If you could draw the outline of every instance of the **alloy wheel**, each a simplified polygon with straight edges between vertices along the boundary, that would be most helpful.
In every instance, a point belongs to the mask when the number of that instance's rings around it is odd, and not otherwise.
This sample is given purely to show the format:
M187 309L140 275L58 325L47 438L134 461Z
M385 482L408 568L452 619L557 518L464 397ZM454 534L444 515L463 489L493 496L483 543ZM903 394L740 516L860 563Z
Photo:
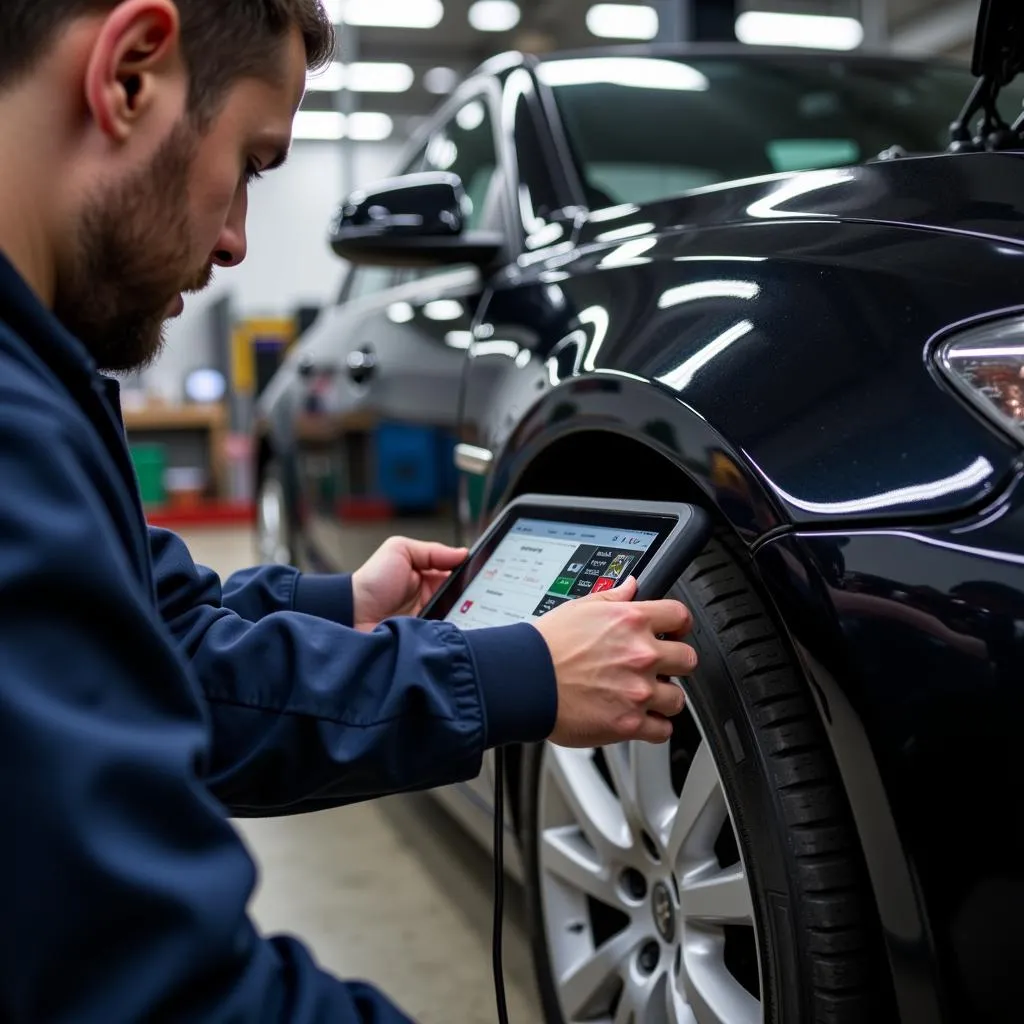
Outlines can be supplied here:
M565 1024L762 1024L760 961L751 891L722 782L700 724L689 707L678 720L670 744L624 743L599 749L575 750L546 745L540 778L538 835L544 929L557 994Z
M291 565L292 561L288 528L287 509L283 486L275 475L268 475L261 484L258 505L258 543L260 560L264 564Z

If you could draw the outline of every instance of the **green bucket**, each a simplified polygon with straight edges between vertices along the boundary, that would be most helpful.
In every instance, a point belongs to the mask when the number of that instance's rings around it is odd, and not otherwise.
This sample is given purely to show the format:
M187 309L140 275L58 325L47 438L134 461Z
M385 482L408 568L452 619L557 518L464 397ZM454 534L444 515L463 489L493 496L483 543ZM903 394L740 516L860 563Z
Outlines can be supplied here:
M164 478L166 466L166 452L163 445L131 445L131 455L139 485L143 504L156 506L164 504L166 497Z

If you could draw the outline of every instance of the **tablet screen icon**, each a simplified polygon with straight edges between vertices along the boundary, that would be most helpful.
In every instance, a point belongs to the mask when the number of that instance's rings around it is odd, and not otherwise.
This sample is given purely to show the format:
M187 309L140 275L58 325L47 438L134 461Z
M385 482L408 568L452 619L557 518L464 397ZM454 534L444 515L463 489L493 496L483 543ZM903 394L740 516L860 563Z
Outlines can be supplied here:
M472 608L475 602L471 600L466 600L462 605L460 609L460 614L467 614Z

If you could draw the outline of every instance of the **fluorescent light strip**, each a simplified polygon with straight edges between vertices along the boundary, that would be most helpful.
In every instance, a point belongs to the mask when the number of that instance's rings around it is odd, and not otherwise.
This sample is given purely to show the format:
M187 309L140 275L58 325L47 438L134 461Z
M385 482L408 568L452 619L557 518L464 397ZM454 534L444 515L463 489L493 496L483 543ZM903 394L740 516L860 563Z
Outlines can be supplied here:
M623 39L650 40L657 36L659 29L659 16L654 8L642 5L603 3L598 3L589 9L586 16L586 24L589 31L597 37Z
M347 67L335 61L324 72L307 76L307 90L314 92L335 92L346 89L356 92L401 93L411 88L415 77L413 70L409 65L398 63L375 62L355 63Z
M297 140L312 140L333 141L342 139L345 135L345 118L343 114L336 112L314 111L306 111L300 110L295 117L293 125L293 138Z
M521 13L518 5L510 0L478 0L469 7L468 19L471 26L478 31L485 32L506 32L514 28L520 21Z
M444 10L441 0L325 0L325 8L333 23L357 26L420 29L431 29L436 27L443 18Z
M300 110L296 115L293 126L293 138L297 140L318 141L336 141L346 138L356 141L382 141L391 136L393 129L392 119L387 114L372 112L356 112L347 117L340 112Z
M746 11L737 18L735 28L737 39L744 44L786 47L800 47L851 50L857 48L863 41L864 33L862 24L854 18L818 15L793 14L773 12Z

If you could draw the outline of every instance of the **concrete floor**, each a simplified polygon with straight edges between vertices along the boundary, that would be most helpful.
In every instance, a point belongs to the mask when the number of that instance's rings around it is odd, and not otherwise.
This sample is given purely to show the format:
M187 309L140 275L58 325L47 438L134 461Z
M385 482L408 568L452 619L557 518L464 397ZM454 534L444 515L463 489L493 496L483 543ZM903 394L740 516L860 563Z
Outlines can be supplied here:
M423 1024L492 1024L496 1018L491 973L491 861L429 795L413 795L304 816L237 823L261 870L260 884L252 904L253 917L262 931L269 934L288 933L303 938L325 969L341 977L367 979L385 990L410 1016ZM509 879L506 903L505 968L510 1014L514 1024L538 1024L542 1019L535 993L518 889ZM218 530L182 532L196 560L224 575L253 564L253 539L246 531Z

